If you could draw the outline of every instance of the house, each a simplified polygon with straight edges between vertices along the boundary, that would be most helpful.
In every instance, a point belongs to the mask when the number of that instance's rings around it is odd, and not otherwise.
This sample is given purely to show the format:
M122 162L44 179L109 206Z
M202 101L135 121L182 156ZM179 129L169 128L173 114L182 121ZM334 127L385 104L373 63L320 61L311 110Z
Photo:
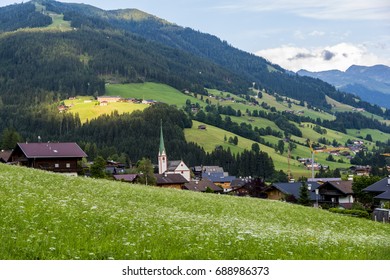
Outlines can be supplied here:
M199 125L198 128L200 130L206 130L207 126L203 124L204 125Z
M103 102L109 103L113 102L117 102L122 99L120 98L122 97L116 96L101 96L97 97L98 102L102 103Z
M229 192L231 193L238 196L246 196L262 198L267 198L267 194L265 192L266 188L267 188L263 180L259 178L253 179L255 178L237 178L232 181L230 186L232 190Z
M191 179L191 174L190 170L185 163L181 160L168 161L167 154L165 148L163 134L162 126L161 124L160 139L160 144L158 156L158 171L160 175L167 174L178 174L182 176L187 180L185 181L190 181Z
M125 172L125 164L118 162L113 161L111 160L107 160L106 162L105 171L106 173L111 174L124 174Z
M206 179L202 179L202 180L193 181L186 183L185 183L183 188L184 190L188 190L200 192L204 192L211 191L216 193L220 193L223 192L223 189L215 184L210 180Z
M388 178L384 178L369 186L362 190L365 192L371 193L376 196L374 196L374 200L378 201L379 203L377 204L381 205L385 203L386 202L390 201L390 177L386 177Z
M291 183L274 183L269 187L265 191L268 199L275 200L281 200L289 202L297 202L300 197L300 189L302 186L302 182L293 182ZM309 190L309 198L313 203L319 199L315 191L320 185L316 182L308 182L307 186Z
M136 183L139 176L138 174L121 174L119 175L113 175L114 179L118 181L121 181L131 183Z
M183 189L183 187L188 181L180 174L154 174L154 175L156 178L156 185L159 187L170 188L179 189Z
M369 176L371 171L371 166L368 165L366 166L355 165L350 167L350 171L354 174L358 176Z
M9 161L12 151L13 150L1 150L0 153L0 163L7 163Z
M327 204L332 206L332 207L336 206L340 206L344 208L351 208L354 201L354 194L352 188L352 181L329 181L324 183L318 187L318 192L320 196L319 201L320 204Z
M82 170L78 165L78 161L87 156L85 152L75 143L18 143L10 156L10 161L18 164L24 166L55 172L63 173L77 176L77 173Z
M212 182L221 187L224 189L224 192L228 192L232 191L231 184L231 182L237 177L233 176L229 176L228 172L224 172L223 168L218 166L203 166L202 174L201 177L204 178L211 180Z

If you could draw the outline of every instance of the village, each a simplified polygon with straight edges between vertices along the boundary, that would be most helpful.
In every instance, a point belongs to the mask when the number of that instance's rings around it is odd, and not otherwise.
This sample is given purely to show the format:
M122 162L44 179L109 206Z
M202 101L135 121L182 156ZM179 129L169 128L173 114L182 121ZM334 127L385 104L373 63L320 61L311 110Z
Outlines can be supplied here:
M346 181L341 178L310 178L305 182L294 182L296 181L267 183L260 178L247 177L243 178L229 175L221 166L200 166L188 167L183 160L169 160L164 141L162 126L161 127L159 149L157 159L156 171L154 175L155 183L149 184L146 176L142 172L129 174L124 163L107 160L104 171L110 179L132 184L140 184L140 179L146 177L145 185L153 185L157 187L237 196L243 196L282 201L292 203L298 203L301 198L303 185L308 189L308 206L317 207L325 209L333 208L352 209L356 198L352 186L354 176L368 176L370 170L370 166L355 166L351 168L351 174ZM83 168L80 164L81 160L87 158L87 154L83 151L77 143L18 143L12 151L0 151L0 163L24 166L74 176L83 173ZM362 190L373 195L375 207L382 207L390 202L390 177L381 180ZM310 165L310 159L305 159L305 164ZM372 219L376 219L383 214L378 214ZM87 170L84 176L90 175Z

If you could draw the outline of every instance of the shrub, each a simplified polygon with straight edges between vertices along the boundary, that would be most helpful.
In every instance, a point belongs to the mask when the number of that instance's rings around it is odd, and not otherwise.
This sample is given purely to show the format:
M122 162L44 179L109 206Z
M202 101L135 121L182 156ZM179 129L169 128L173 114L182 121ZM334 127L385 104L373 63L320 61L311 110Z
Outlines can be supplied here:
M329 210L330 212L339 214L352 216L354 217L365 218L369 219L370 217L368 212L364 210L352 210L336 208L330 208Z

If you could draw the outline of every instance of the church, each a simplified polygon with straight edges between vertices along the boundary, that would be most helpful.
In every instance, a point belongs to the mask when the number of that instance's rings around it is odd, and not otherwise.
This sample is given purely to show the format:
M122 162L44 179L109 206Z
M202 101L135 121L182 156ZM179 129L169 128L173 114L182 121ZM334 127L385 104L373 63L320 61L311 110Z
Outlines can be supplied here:
M160 143L158 157L158 168L159 174L167 175L172 174L178 174L182 175L188 182L191 179L190 170L185 163L181 160L168 161L167 154L165 148L163 134L162 125L161 123L160 139Z

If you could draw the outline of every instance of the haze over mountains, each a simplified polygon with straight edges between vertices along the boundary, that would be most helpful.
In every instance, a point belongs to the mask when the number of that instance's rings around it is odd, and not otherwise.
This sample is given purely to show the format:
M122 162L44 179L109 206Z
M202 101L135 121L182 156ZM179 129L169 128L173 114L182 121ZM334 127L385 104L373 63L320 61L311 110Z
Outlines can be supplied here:
M317 72L312 72L304 70L301 70L296 73L302 76L307 76L320 79L335 86L337 89L354 94L371 103L390 108L390 67L385 65L365 66L352 65L345 72L337 70L333 70Z

